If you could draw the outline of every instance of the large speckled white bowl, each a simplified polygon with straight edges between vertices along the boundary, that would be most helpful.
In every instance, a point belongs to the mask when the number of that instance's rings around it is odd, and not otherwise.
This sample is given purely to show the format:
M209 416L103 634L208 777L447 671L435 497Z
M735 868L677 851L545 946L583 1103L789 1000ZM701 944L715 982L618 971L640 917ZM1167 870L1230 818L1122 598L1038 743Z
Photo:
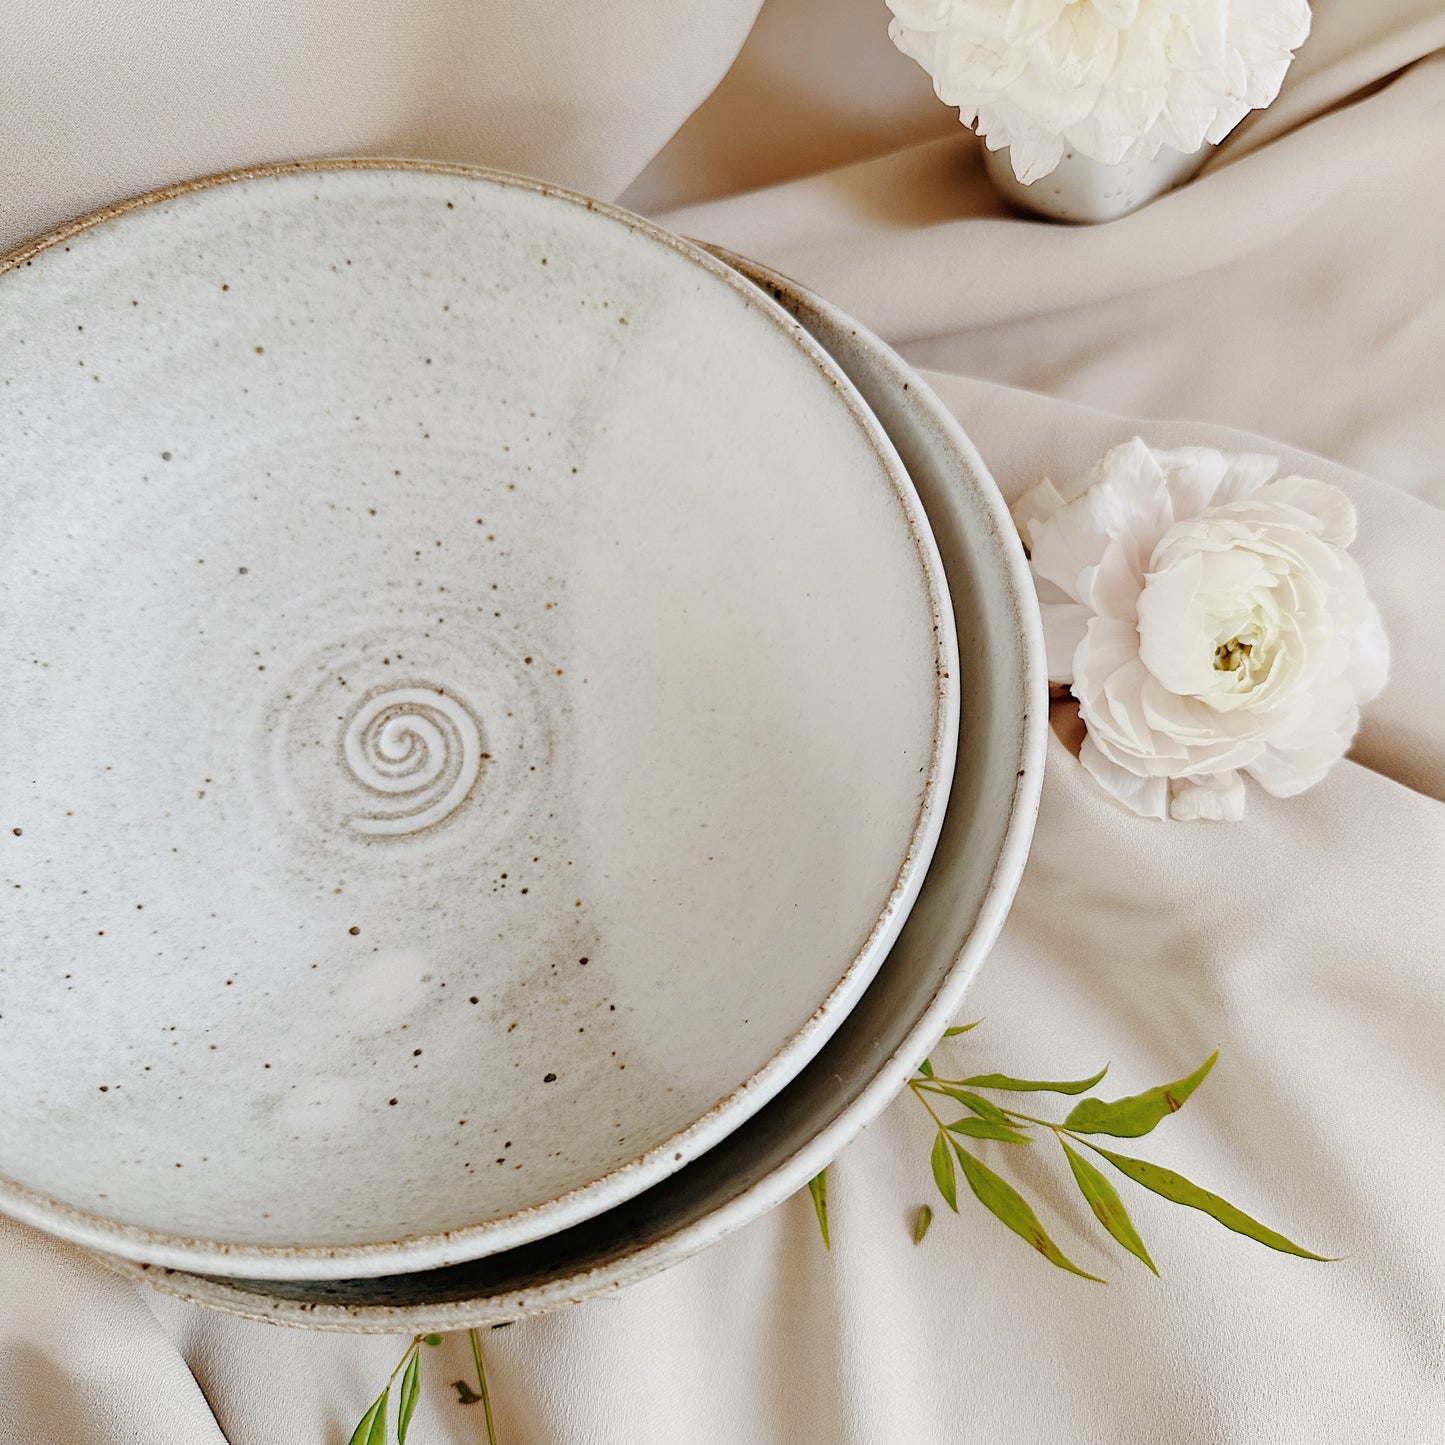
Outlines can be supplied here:
M626 1203L541 1241L455 1266L382 1278L281 1283L208 1277L102 1258L121 1273L197 1304L277 1324L333 1331L421 1332L500 1323L614 1291L680 1261L738 1229L798 1190L889 1102L964 1005L964 995L1000 929L1025 862L1038 803L1047 733L1047 694L1042 630L1029 569L1006 506L977 452L942 403L893 352L839 309L755 262L728 258L797 317L838 361L890 433L924 503L948 574L965 679L958 764L938 847L916 903L875 979L821 1052L765 1107L717 1146Z
M445 1265L522 1244L617 1205L715 1144L771 1097L821 1048L875 972L912 905L937 838L952 772L958 716L956 642L942 569L916 496L888 440L841 372L791 318L717 261L638 219L529 182L458 168L351 162L267 169L175 188L66 229L0 265L0 938L0 1208L132 1260L273 1279L355 1277Z

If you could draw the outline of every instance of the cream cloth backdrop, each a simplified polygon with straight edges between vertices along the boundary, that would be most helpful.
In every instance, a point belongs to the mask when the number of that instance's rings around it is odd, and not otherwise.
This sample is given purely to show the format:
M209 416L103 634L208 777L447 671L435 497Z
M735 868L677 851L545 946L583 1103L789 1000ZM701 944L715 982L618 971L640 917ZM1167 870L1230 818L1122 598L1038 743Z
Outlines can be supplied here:
M1060 738L1053 739L1035 851L1008 927L971 1000L986 1027L947 1047L962 1064L1080 1073L1111 1059L1116 1093L1178 1076L1219 1044L1222 1063L1201 1094L1142 1149L1341 1262L1324 1266L1277 1256L1148 1195L1129 1200L1164 1279L1103 1248L1054 1167L1014 1160L1073 1258L1113 1280L1107 1289L1057 1273L970 1203L914 1249L908 1222L930 1192L927 1119L905 1098L845 1152L832 1171L833 1255L823 1252L804 1196L697 1258L624 1294L486 1336L503 1442L1029 1442L1224 1445L1259 1442L1435 1442L1445 1438L1445 886L1445 187L1445 19L1436 0L1320 1L1314 31L1276 106L1242 125L1196 182L1132 217L1091 231L1054 227L1006 215L985 187L975 145L886 39L882 0L730 0L666 6L623 0L560 11L515 0L160 4L155 0L0 0L0 248L98 204L193 173L300 154L403 153L516 167L613 197L793 273L897 342L960 417L1011 497L1045 472L1065 477L1137 430L1152 442L1275 450L1290 467L1343 485L1360 509L1358 555L1394 640L1394 671L1349 760L1308 796L1282 803L1253 792L1242 825L1158 825L1129 817L1096 791ZM0 1224L0 1440L22 1445L342 1442L399 1355L400 1340L308 1335L222 1318L140 1291L42 1234ZM412 1429L417 1442L477 1441L482 1422L441 1384L469 1368L460 1336L444 1344Z

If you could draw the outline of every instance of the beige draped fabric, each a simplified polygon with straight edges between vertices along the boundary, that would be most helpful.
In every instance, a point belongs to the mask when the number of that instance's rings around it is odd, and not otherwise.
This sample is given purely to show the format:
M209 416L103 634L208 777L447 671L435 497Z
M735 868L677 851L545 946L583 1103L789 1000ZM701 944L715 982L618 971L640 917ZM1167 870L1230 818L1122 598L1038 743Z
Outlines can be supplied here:
M564 11L516 0L158 4L158 0L0 0L0 248L98 204L193 173L290 156L406 153L521 169L614 198L794 274L896 343L959 417L1011 498L1045 473L1064 478L1137 431L1152 443L1263 450L1349 491L1361 515L1357 553L1394 643L1394 671L1349 760L1303 798L1280 802L1253 790L1242 824L1151 824L1100 795L1072 756L1067 711L1057 717L1034 853L1009 924L970 1001L985 1027L945 1047L964 1066L1082 1075L1110 1059L1118 1094L1180 1075L1219 1045L1223 1059L1205 1088L1137 1152L1169 1164L1339 1262L1288 1260L1149 1196L1131 1206L1164 1278L1105 1248L1043 1146L1012 1165L1069 1253L1107 1288L1056 1272L977 1208L939 1218L921 1249L910 1242L912 1211L930 1195L927 1118L900 1099L833 1166L833 1254L823 1252L804 1196L679 1268L611 1297L486 1337L501 1440L531 1442L1113 1445L1434 1442L1445 1438L1445 469L1445 19L1437 0L1319 0L1314 31L1276 106L1241 125L1196 181L1131 217L1089 230L1010 215L988 190L974 142L887 40L882 0L611 1ZM34 1445L143 1440L158 1445L341 1443L394 1364L403 1341L310 1335L222 1318L139 1290L37 1232L0 1222L0 1439ZM459 1337L444 1344L413 1426L414 1443L476 1441L482 1422L444 1386L469 1366Z

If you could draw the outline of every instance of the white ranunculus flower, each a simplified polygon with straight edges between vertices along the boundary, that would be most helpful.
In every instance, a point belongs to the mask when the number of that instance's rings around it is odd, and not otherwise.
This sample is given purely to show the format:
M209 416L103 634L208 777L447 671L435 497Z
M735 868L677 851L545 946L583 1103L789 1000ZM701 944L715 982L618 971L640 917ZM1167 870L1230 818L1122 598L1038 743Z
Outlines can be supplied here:
M1355 536L1355 510L1339 488L1299 476L1277 478L1275 458L1194 448L1154 451L1138 437L1109 451L1091 475L1065 493L1046 479L1019 499L1013 514L1029 550L1042 607L1050 680L1070 685L1087 730L1080 759L1100 784L1139 814L1157 818L1240 818L1246 773L1275 796L1291 796L1315 784L1344 753L1359 723L1359 706L1381 692L1388 669L1388 643L1358 567L1346 550Z
M1308 0L886 0L894 16L888 31L895 45L932 74L937 94L995 150L1008 146L1017 179L1029 183L1054 170L1067 146L1106 165L1155 156L1164 144L1188 154L1225 137L1249 110L1270 105L1311 25Z

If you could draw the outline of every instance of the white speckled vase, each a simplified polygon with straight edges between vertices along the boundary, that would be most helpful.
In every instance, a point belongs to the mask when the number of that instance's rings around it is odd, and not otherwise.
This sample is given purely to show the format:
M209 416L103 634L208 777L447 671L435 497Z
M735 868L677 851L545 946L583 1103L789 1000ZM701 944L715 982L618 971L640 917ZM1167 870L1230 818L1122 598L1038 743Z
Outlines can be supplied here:
M1014 174L1008 149L983 150L985 168L996 189L1015 205L1050 219L1082 224L1092 224L1112 220L1132 212L1191 177L1202 166L1212 148L1208 145L1189 155L1165 146L1153 159L1135 159L1110 166L1068 149L1053 172L1025 185Z

